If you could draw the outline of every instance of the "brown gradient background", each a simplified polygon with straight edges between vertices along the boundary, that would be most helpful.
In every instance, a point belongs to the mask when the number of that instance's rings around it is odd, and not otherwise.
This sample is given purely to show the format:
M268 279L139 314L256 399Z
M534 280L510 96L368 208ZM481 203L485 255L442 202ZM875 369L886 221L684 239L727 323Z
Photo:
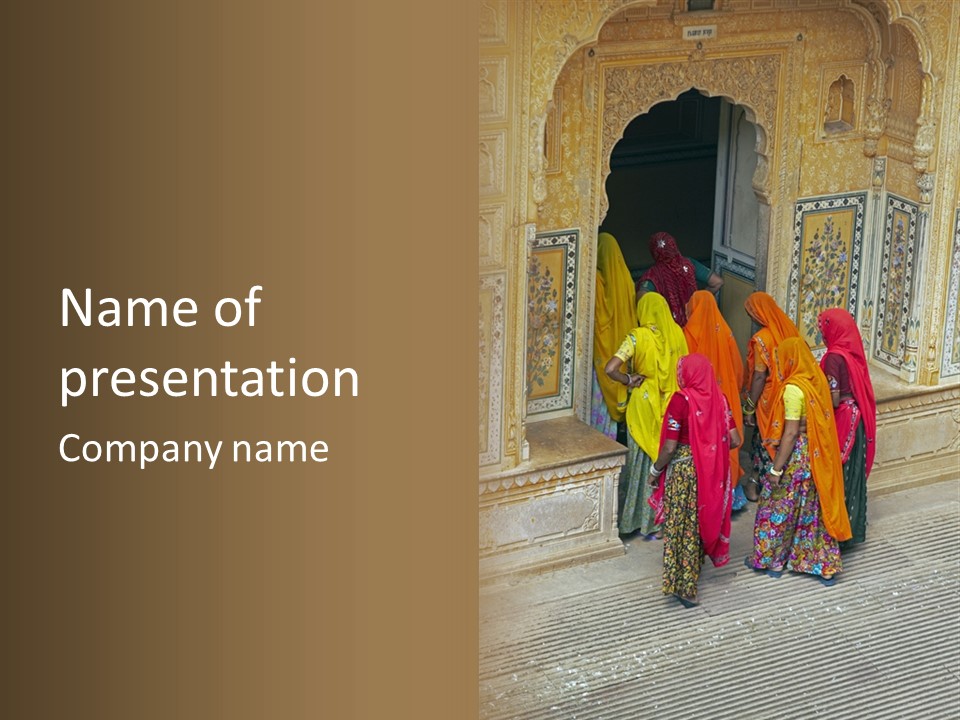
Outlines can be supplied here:
M4 316L14 328L5 338L7 415L2 505L4 676L0 718L130 719L471 718L477 715L476 341L477 313L476 29L472 4L433 0L414 2L64 2L5 3L3 41L6 201ZM82 398L60 408L60 367L236 367L286 365L291 356L299 369L354 367L360 376L360 398ZM200 307L196 328L104 328L60 325L60 293L64 286L102 296L193 297ZM196 464L67 464L59 460L58 439L69 431L88 439L224 439L226 445L214 472ZM235 465L225 456L233 439L325 440L331 448L327 464ZM254 283L264 286L255 327L219 328L212 309L220 296L244 297Z

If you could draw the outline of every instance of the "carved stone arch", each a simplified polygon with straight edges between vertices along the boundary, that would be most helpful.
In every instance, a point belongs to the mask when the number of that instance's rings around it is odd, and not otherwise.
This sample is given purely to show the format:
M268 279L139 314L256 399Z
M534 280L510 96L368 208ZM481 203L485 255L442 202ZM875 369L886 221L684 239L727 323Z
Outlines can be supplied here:
M622 137L630 121L662 102L674 100L687 90L695 89L708 96L719 96L745 108L747 118L757 129L757 145L758 161L753 180L753 188L761 203L770 204L771 194L769 171L772 149L769 139L775 136L777 93L780 59L777 55L714 59L691 64L683 61L609 67L603 69L601 100L603 104L600 116L601 135L599 188L600 192L598 221L602 221L610 207L605 185L611 171L610 165L613 148Z
M888 31L894 28L901 28L915 45L921 69L921 91L920 112L917 121L917 137L914 148L914 164L916 171L923 173L926 169L928 159L933 149L935 130L937 79L933 72L933 55L929 36L922 23L922 5L913 10L913 15L905 13L900 0L851 0L855 5L865 8L880 22L882 17L888 25L882 31Z
M650 0L573 0L569 2L557 2L553 0L538 0L530 4L535 29L530 56L528 139L528 170L530 178L529 198L535 204L541 204L546 194L545 176L546 158L543 151L545 130L549 108L555 86L564 67L575 54L598 40L602 27L614 16L634 6L650 6Z

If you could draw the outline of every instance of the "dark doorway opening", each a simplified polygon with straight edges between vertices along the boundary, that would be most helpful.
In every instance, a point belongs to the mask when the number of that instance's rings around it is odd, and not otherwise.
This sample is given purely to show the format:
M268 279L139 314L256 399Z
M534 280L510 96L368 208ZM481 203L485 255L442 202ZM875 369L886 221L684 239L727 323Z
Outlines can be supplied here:
M601 229L617 238L628 266L635 279L652 263L647 240L655 232L664 231L674 236L683 254L711 266L714 231L718 141L722 99L704 96L696 90L689 90L673 101L661 103L631 121L611 154L611 170L606 186L609 208Z

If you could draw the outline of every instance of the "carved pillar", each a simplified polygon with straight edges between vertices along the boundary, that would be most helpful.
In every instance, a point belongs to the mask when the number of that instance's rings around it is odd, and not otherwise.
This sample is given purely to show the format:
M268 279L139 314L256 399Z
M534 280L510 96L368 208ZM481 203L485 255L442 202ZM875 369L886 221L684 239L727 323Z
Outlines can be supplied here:
M873 329L877 291L877 279L880 273L880 262L882 255L884 220L883 194L885 183L886 157L874 157L870 197L870 209L865 222L863 265L861 276L863 281L858 318L861 335L863 339L866 356L870 358L875 340Z
M900 370L900 378L909 383L917 382L918 369L924 359L921 355L919 339L922 319L922 311L927 293L926 288L925 270L928 263L926 257L930 243L930 214L934 183L934 173L923 173L916 182L920 191L920 200L917 218L917 239L912 287L915 288L908 317L904 360ZM936 350L936 335L930 334L934 354Z

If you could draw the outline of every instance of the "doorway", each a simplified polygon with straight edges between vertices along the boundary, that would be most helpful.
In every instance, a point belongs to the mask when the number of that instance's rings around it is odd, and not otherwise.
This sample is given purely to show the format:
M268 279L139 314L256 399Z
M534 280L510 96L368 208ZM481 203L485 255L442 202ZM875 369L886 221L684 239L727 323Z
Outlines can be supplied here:
M751 184L757 164L756 129L743 108L719 97L708 97L693 88L679 95L676 100L660 103L631 121L612 150L606 188L610 206L600 229L616 237L635 281L653 262L648 249L648 236L663 230L674 236L682 253L713 269L725 282L719 298L720 307L743 352L751 333L751 322L742 310L744 300L756 287L758 203Z

